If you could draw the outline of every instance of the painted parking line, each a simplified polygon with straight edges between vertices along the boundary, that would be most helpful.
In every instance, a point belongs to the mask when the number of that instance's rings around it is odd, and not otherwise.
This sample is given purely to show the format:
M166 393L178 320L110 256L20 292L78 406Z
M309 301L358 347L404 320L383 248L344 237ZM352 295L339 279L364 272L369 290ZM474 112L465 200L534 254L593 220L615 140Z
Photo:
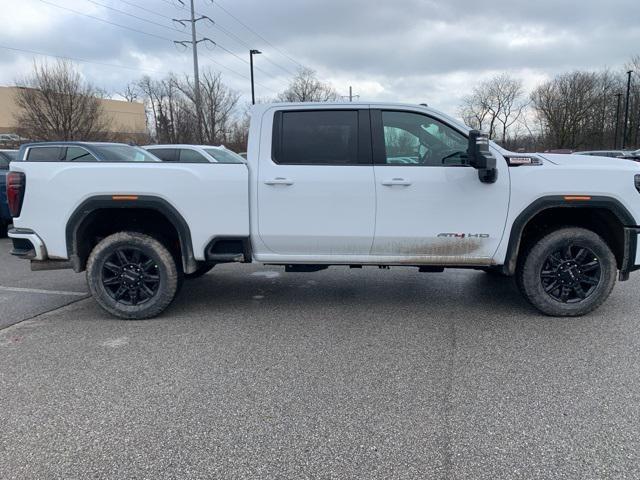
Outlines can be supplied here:
M24 288L18 287L14 287L0 286L0 291L23 293L48 294L54 295L73 296L86 296L89 294L86 292L64 291L41 289Z

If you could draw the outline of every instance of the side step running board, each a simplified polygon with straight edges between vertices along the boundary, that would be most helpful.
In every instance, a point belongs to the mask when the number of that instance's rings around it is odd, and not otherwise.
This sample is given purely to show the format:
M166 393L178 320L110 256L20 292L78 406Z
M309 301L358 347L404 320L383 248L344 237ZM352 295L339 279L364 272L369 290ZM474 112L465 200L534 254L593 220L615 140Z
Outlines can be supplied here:
M207 254L206 259L207 262L216 263L224 263L239 262L243 262L245 258L244 253L224 253L220 254Z

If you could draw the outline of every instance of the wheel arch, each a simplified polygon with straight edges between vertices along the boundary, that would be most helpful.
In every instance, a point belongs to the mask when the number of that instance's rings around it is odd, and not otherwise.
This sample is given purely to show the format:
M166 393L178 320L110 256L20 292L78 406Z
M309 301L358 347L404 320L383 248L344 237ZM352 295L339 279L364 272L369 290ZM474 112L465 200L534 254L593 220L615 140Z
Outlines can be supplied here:
M174 228L179 244L179 253L184 273L190 273L198 269L194 254L190 230L187 222L182 216L168 201L156 196L128 195L101 195L91 197L83 201L74 211L69 218L65 229L67 253L74 271L79 272L85 269L88 254L83 251L83 237L87 226L92 220L92 216L101 211L119 211L130 213L146 211L156 212L158 216L164 220ZM139 233L146 233L144 230Z
M605 239L614 252L620 269L625 271L629 268L635 254L637 240L636 235L631 235L626 227L636 225L634 218L622 203L615 198L604 196L568 196L543 196L532 203L518 215L512 224L503 269L504 274L514 275L519 256L527 239L526 235L533 233L528 231L528 227L532 227L536 223L555 216L557 225L585 226L585 217L592 217L591 222L601 221L598 231L591 227L597 233L606 232Z

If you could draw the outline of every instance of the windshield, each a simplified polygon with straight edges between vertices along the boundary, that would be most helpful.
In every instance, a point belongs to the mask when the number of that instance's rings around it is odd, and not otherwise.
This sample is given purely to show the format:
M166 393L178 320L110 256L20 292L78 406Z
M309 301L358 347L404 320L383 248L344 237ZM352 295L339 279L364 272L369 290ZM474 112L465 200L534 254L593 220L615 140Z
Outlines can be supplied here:
M101 161L112 162L161 162L161 160L144 150L138 147L134 147L126 145L101 145L95 144L91 147L99 154Z
M214 148L209 148L204 150L210 155L215 158L218 163L245 163L244 159L239 155L229 150L226 150Z

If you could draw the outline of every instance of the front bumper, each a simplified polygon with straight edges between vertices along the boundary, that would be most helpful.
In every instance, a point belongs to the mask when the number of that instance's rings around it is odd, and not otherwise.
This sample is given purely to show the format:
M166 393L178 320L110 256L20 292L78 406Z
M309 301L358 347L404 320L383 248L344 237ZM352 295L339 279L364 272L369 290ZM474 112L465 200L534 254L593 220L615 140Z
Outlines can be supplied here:
M12 239L13 247L10 253L18 257L25 259L43 261L47 259L47 252L44 243L36 233L29 229L12 228L8 232L8 236Z

